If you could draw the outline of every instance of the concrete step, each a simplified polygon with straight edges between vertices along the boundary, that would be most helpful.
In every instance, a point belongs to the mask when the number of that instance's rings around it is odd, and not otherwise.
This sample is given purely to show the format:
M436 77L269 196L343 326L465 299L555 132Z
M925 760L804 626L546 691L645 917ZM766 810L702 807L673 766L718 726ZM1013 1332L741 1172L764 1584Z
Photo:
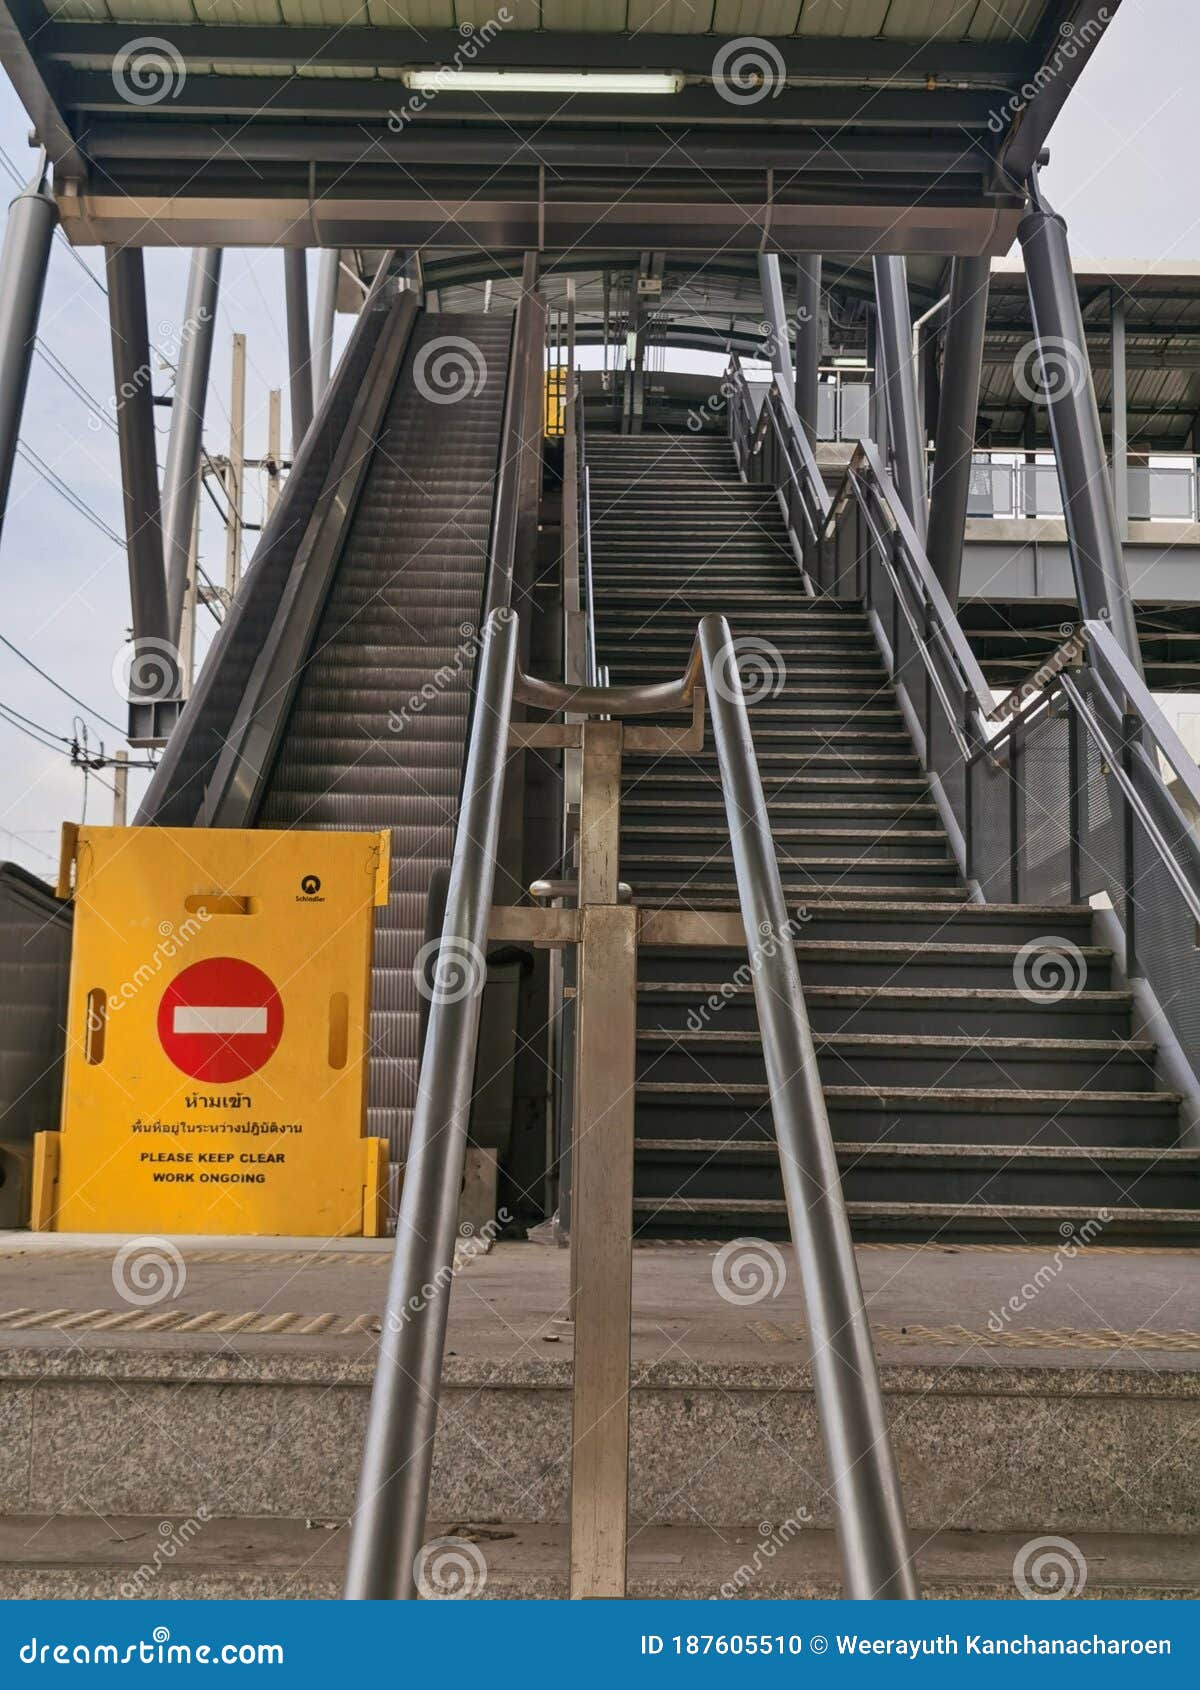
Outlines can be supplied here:
M849 1205L954 1206L969 1215L978 1205L989 1209L1046 1206L1059 1210L1087 1207L1117 1212L1128 1209L1188 1211L1195 1219L1195 1237L1200 1238L1200 1151L1118 1148L971 1143L868 1143L840 1140L836 1149L844 1193ZM716 1143L707 1138L645 1138L639 1134L636 1144L636 1202L680 1199L717 1202L737 1212L746 1199L783 1199L778 1147L773 1141Z
M341 1594L349 1533L343 1520L213 1517L201 1524L185 1516L83 1514L0 1518L0 1599L337 1600ZM633 1523L628 1554L628 1595L632 1598L670 1600L835 1600L843 1593L835 1534L787 1517L757 1526ZM427 1524L426 1543L442 1540L468 1580L453 1587L467 1599L562 1600L568 1597L569 1533L562 1523L452 1520ZM1117 1600L1193 1600L1200 1592L1200 1545L1188 1536L1080 1533L1073 1542L1086 1576L1087 1596ZM1024 1533L938 1532L915 1547L921 1590L929 1600L1011 1599L1019 1594L1013 1570L1037 1533L1032 1526Z

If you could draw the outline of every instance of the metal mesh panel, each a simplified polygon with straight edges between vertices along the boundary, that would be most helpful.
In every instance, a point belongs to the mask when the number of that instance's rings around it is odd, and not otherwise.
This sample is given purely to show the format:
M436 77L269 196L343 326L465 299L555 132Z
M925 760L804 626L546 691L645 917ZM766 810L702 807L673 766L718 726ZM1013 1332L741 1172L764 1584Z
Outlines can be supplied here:
M971 798L973 871L987 902L1008 902L1010 897L1010 781L1006 770L997 767L988 757L981 757L973 764L971 775Z
M1021 767L1022 814L1021 819L1022 853L1020 892L1024 900L1039 903L1067 903L1071 894L1070 855L1070 791L1069 724L1066 714L1052 709L1033 723L1022 736Z

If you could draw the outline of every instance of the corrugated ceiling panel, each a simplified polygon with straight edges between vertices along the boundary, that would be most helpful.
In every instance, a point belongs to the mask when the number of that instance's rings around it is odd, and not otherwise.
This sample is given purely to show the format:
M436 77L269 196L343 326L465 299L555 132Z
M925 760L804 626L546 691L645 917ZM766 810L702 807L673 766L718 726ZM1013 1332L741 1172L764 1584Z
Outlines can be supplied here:
M455 21L453 0L367 0L369 21L374 25L404 28L452 28ZM361 9L356 0L347 0L350 11L360 15Z
M545 28L573 31L597 30L608 31L619 31L626 28L626 0L542 0L543 23Z
M633 30L645 30L657 33L675 33L692 34L708 32L712 27L714 0L629 0L628 8L629 28Z
M977 12L968 32L971 39L990 40L1029 39L1036 33L1046 9L1047 0L979 0Z
M455 20L459 25L468 23L480 29L488 23L496 21L502 4L509 14L509 20L504 28L525 31L539 29L541 22L541 0L455 0Z
M728 36L753 35L759 36L790 35L796 31L802 7L802 0L716 0L713 27L717 33Z
M65 21L108 21L112 16L104 0L63 0L62 4L45 4L47 15Z
M890 0L805 0L798 27L798 34L857 37L878 35L888 12Z
M961 40L967 32L976 8L975 0L893 0L886 17L882 33L886 39L910 40L917 42L939 38Z

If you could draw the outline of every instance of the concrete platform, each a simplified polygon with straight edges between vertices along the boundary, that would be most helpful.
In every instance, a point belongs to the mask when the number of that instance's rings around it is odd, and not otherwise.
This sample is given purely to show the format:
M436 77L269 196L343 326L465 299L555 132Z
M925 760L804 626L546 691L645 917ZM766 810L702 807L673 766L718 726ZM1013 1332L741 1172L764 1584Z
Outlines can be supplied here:
M129 1268L113 1243L15 1238L0 1247L0 1588L15 1593L108 1594L144 1562L146 1531L170 1540L182 1520L205 1526L154 1578L157 1594L241 1594L334 1594L341 1528L351 1511L390 1250L185 1239L155 1246L171 1276L141 1304L129 1302ZM1094 1555L1116 1595L1200 1590L1200 1257L1185 1251L1137 1251L1065 1239L1057 1248L865 1246L858 1252L912 1527L939 1594L1011 1594L1012 1547L1049 1533L1108 1543ZM731 1559L788 1520L794 1532L747 1594L836 1593L830 1512L809 1373L804 1304L788 1254L754 1241L739 1249L660 1244L635 1251L630 1484L636 1543L677 1560L634 1571L649 1594L704 1595ZM498 1532L493 1594L558 1594L565 1571L573 1333L567 1318L567 1254L547 1245L505 1244L472 1258L455 1278L430 1515L477 1532Z

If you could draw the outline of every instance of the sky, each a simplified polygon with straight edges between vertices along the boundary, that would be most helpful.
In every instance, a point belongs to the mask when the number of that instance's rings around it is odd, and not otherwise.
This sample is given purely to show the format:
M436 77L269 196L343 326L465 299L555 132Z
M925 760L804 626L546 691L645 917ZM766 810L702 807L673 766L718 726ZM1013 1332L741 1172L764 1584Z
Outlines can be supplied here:
M93 249L70 250L61 234L55 240L39 330L39 341L75 378L70 387L45 358L34 358L21 439L88 507L91 517L75 509L25 462L17 461L0 549L0 634L86 704L84 711L0 644L0 702L50 734L71 739L82 716L92 748L102 741L110 752L123 742L124 701L112 677L125 643L129 612L125 549L94 524L123 535L115 430L111 426L113 383L101 258ZM1195 102L1200 83L1200 9L1194 0L1125 0L1053 132L1043 185L1052 203L1067 217L1076 259L1160 262L1200 260L1200 190L1195 161ZM275 250L230 250L225 254L205 434L210 453L227 449L231 334L247 335L246 452L251 458L266 455L268 390L283 388L284 441L289 440L282 258ZM84 780L61 751L51 750L0 718L0 856L52 877L61 822L84 816ZM151 340L169 349L177 342L186 285L188 253L148 249L146 259ZM0 73L0 181L33 173L28 117ZM224 529L209 506L202 525L201 560L212 577L224 579ZM112 797L102 775L87 780L86 820L111 821ZM259 495L253 472L247 475L247 520L257 520ZM160 461L165 453L167 411L159 409ZM156 372L155 392L169 392L170 370ZM349 331L349 318L339 317L335 356ZM315 255L310 255L310 300L315 292ZM131 813L142 778L131 779Z

